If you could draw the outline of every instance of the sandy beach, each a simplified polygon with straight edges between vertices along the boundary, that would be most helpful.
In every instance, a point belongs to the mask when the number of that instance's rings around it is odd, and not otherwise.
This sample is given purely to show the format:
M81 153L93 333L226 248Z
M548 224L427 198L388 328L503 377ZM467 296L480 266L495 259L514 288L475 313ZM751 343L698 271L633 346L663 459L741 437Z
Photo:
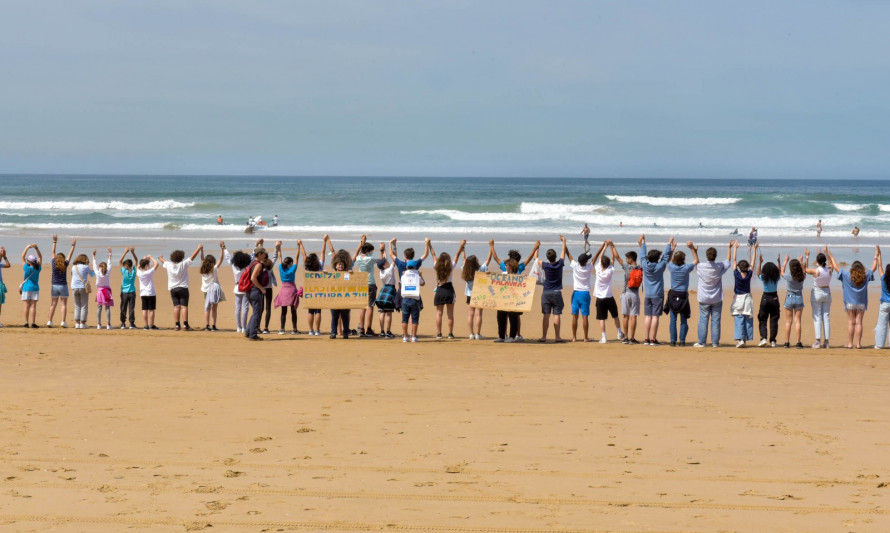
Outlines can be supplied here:
M434 309L429 303L421 316L422 341L414 345L379 339L330 340L324 337L266 335L267 343L250 343L234 332L230 301L222 304L220 333L23 329L16 290L21 269L3 272L11 297L2 310L0 400L2 407L0 529L7 531L292 531L765 531L885 531L889 528L887 453L890 442L890 417L885 384L890 358L879 350L733 349L730 316L723 317L723 348L706 349L589 344L499 344L467 340L463 300L455 308L457 340L434 340ZM838 284L832 318L833 345L843 345L845 326ZM523 335L530 340L541 334L538 304L523 320ZM159 289L159 326L171 327L169 294ZM45 324L49 274L42 273L38 323ZM863 341L870 346L877 305L873 294ZM203 326L202 304L192 298L191 325ZM808 307L804 315L804 344L813 342ZM494 337L494 313L486 314L485 335ZM693 341L697 312L694 306L689 340ZM164 273L158 273L155 286L166 288ZM306 330L306 311L300 310L300 330ZM220 275L230 292L231 274ZM665 319L660 340L668 339Z

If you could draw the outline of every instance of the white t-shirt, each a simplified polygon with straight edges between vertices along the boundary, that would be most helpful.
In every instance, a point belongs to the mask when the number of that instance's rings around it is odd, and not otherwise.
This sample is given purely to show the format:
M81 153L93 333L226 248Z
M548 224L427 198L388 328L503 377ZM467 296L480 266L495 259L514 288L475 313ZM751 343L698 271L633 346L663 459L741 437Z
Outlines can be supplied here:
M605 269L602 268L602 264L598 261L595 268L596 276L594 291L594 298L608 298L613 296L611 285L612 278L614 270L614 266L612 265Z
M137 275L140 286L140 296L155 296L156 294L153 282L153 276L156 269L153 267L145 270L137 270Z
M457 265L457 261L455 260L456 261L452 262L452 267L446 281L442 282L439 282L437 276L437 283L440 284L448 283L452 283L453 275L455 269Z
M586 265L582 266L576 261L572 259L571 264L573 272L573 289L577 291L590 291L590 285L591 271L593 270L593 266L589 261Z
M97 284L96 282L97 287L106 287L110 288L110 281L111 271L108 267L104 275L98 267L98 265L94 258L92 262L92 267L95 273Z
M202 274L202 292L207 293L210 289L211 285L218 284L218 271L215 266L210 273L206 274Z
M390 262L389 266L385 269L379 270L379 274L380 280L382 285L395 285L397 281L397 268L394 262Z
M181 263L174 263L171 261L167 261L162 265L168 272L168 291L180 287L185 288L189 288L189 270L188 270L192 263L190 259L186 258Z

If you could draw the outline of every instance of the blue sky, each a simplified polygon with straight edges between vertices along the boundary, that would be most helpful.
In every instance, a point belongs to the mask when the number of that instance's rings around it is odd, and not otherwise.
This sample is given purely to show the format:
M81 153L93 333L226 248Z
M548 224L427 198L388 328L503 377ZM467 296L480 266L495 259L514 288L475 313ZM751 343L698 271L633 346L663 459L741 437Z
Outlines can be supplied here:
M0 173L87 173L623 177L890 178L890 31L890 3L878 1L744 2L451 1L233 2L103 2L81 1L3 2L0 23Z

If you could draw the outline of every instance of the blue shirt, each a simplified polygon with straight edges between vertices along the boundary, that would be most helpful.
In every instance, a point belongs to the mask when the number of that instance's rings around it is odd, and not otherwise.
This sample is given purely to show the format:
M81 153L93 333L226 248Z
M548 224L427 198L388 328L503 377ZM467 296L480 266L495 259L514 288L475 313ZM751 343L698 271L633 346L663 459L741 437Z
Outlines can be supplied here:
M71 285L71 289L85 289L84 283L88 281L90 276L96 276L89 266L84 264L75 264L72 266Z
M542 261L542 268L544 273L543 290L562 290L563 273L564 263L564 259L558 259L556 263L551 263L548 261Z
M743 279L742 275L738 268L734 272L735 283L734 290L734 294L749 294L751 291L751 281L753 276L750 268Z
M522 274L525 269L525 263L518 263L518 267L517 274ZM501 261L499 265L501 270L501 271L506 272L506 268L505 263L504 261Z
M640 265L644 273L643 286L646 298L659 298L664 296L664 278L663 274L666 267L671 250L671 246L668 242L660 259L657 263L652 263L647 260L647 250L645 242L641 245L641 256Z
M671 285L670 289L677 291L688 291L690 272L695 269L695 264L689 264L677 265L673 263L668 263L667 267L670 273Z
M280 278L281 282L295 282L295 275L297 268L296 262L288 268L283 267L280 263L279 266Z
M758 276L763 284L763 292L773 293L777 292L778 286L778 280L769 282L765 281L762 275Z
M843 287L843 300L845 304L856 305L863 305L867 306L868 302L868 294L867 290L868 282L874 280L873 270L867 270L865 281L860 287L856 287L852 282L850 278L850 274L848 270L841 270L838 274L838 279L842 281Z
M886 281L889 272L885 272L884 276L881 277L881 284L882 292L880 300L881 303L890 303L890 293L887 288Z
M125 267L121 267L120 271L122 276L121 287L121 293L136 293L135 283L136 273L136 268L129 270Z
M394 262L398 270L400 278L402 276L407 268L407 261L401 260L397 258L394 261ZM422 267L422 259L413 259L417 265L418 270Z
M22 287L22 292L39 292L39 284L38 282L39 274L42 269L42 265L38 264L36 268L26 263L23 268L25 281Z

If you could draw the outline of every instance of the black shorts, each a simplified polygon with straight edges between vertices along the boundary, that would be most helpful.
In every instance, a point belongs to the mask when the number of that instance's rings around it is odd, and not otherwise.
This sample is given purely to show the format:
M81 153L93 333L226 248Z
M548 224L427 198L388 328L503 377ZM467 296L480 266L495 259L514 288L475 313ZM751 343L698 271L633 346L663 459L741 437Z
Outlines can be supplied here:
M316 315L321 313L321 309L308 309L308 314L311 315Z
M173 306L188 306L189 300L189 289L186 287L177 287L171 290L171 294Z
M440 285L436 288L434 299L434 306L454 304L456 299L456 295L453 286L452 282L447 282Z
M141 296L141 306L142 310L147 311L151 311L156 310L156 296Z
M613 296L606 298L597 298L595 306L596 310L596 320L603 320L607 319L607 315L611 314L612 318L617 318L618 312L617 304Z
M376 284L372 284L368 286L368 307L374 308L377 297L378 290Z
M466 301L467 305L469 305L471 301L471 296L466 296Z

